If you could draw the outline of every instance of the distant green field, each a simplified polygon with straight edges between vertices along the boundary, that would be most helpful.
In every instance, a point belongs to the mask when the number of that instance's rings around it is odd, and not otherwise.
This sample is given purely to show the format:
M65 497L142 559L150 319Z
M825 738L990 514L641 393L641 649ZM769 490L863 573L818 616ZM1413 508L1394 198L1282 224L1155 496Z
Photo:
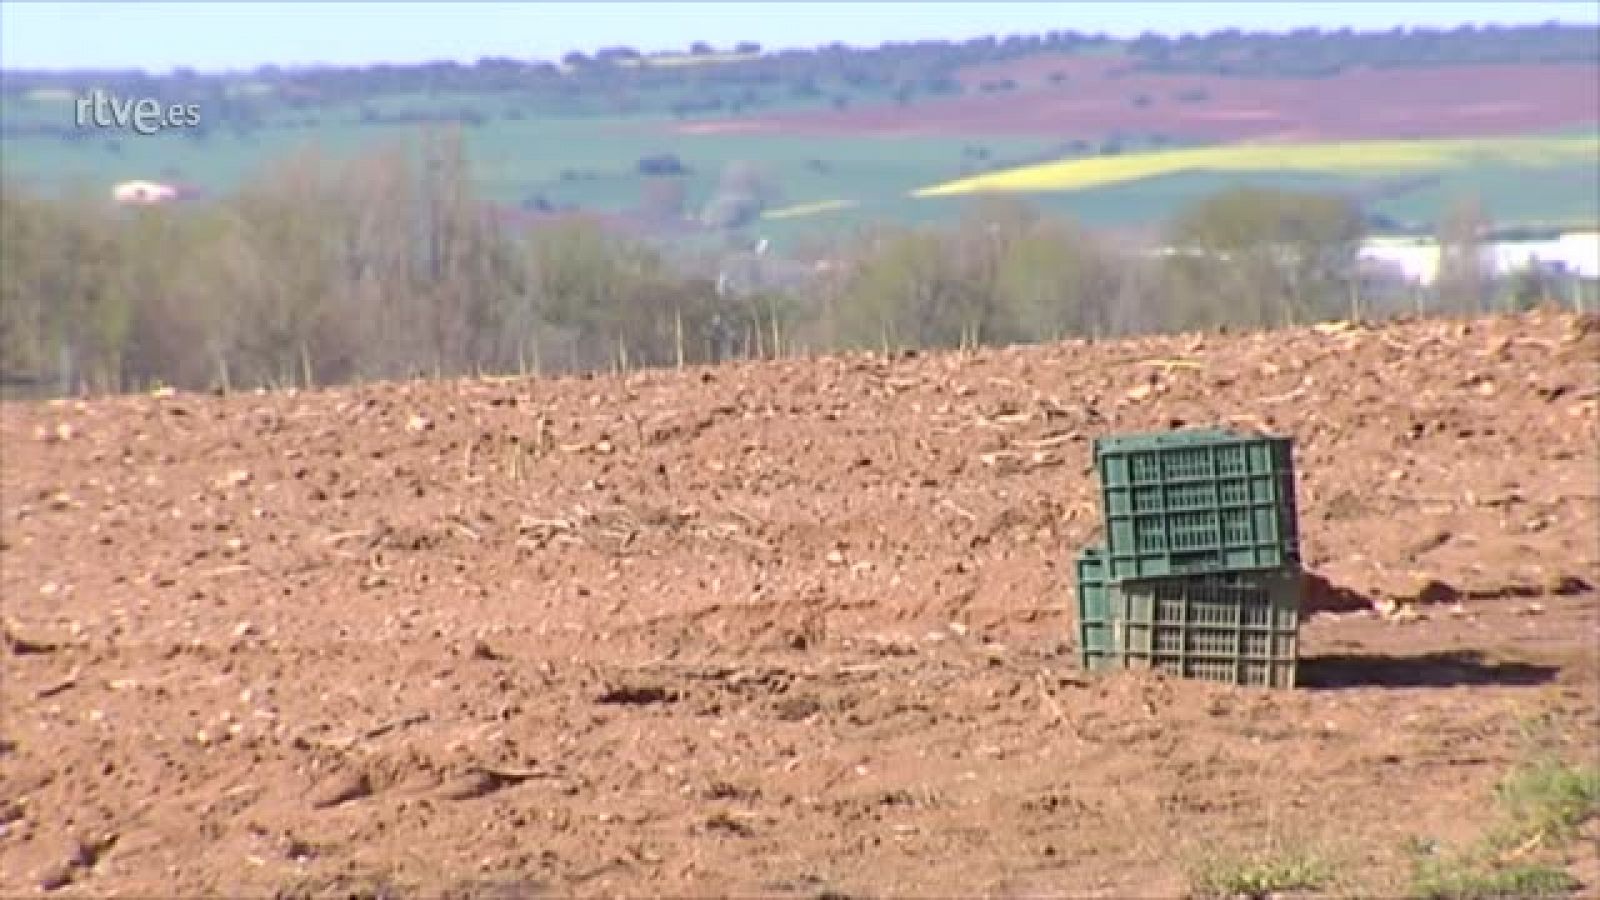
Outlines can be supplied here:
M1358 196L1378 194L1366 202L1367 210L1399 222L1427 227L1450 204L1468 195L1479 196L1492 219L1500 225L1560 225L1577 223L1589 226L1600 220L1600 173L1594 165L1575 165L1535 170L1503 165L1470 167L1388 188L1383 179L1308 173L1262 172L1172 174L1102 188L1025 195L1030 205L1098 227L1137 227L1159 223L1180 208L1221 189L1245 185L1293 190L1347 193ZM761 231L780 243L810 232L848 230L878 218L925 224L954 216L973 201L970 195L923 198L901 197L761 222Z
M898 197L924 184L961 176L967 148L981 145L993 160L1034 158L1048 150L1048 141L1008 138L823 138L728 134L681 135L671 132L676 120L663 117L585 117L512 120L501 118L464 131L483 192L502 203L517 204L538 194L555 205L570 204L613 212L638 208L646 181L637 168L641 157L674 153L688 170L685 193L692 209L707 202L724 167L736 161L754 162L769 173L781 192L780 205L815 202L842 195L860 204ZM6 138L0 163L7 175L48 186L79 184L100 190L124 179L172 177L215 191L225 191L265 164L310 144L334 159L417 136L419 126L363 124L357 110L322 111L315 127L268 126L243 137L223 129L202 141L183 134L101 136L69 144L50 138ZM406 107L403 97L371 105L386 113Z
M6 177L45 187L79 186L102 193L119 180L169 177L223 193L266 164L310 144L336 159L416 136L420 126L366 122L362 117L468 105L486 117L483 125L464 129L483 193L498 202L518 206L540 198L549 203L622 213L642 205L646 180L638 171L641 158L670 152L686 166L686 210L694 214L706 204L725 165L744 160L765 168L781 192L768 217L753 227L781 245L811 234L831 234L880 219L928 223L954 214L971 202L970 191L997 179L1034 179L1029 202L1097 226L1154 225L1185 204L1225 186L1248 184L1348 192L1361 197L1369 210L1403 221L1430 222L1452 199L1478 194L1499 223L1600 220L1600 185L1593 132L1488 143L1494 152L1469 153L1460 142L1383 142L1384 153L1333 145L1310 148L1190 148L1024 166L1051 156L1060 141L982 136L905 138L675 133L671 116L608 114L594 97L569 115L532 114L511 95L386 96L365 104L308 111L278 110L265 126L245 134L215 128L204 141L178 132L149 137L100 133L70 143L44 136L9 137L0 142L0 169ZM71 99L46 97L0 107L7 123L71 122ZM909 196L930 186L946 196Z
M1222 188L1244 183L1288 189L1315 190L1338 190L1341 185L1338 179L1303 174L1259 173L1246 178L1175 176L1090 191L1033 195L1026 198L1036 208L1098 227L1131 227L1158 223L1178 209ZM917 198L904 195L846 208L822 211L792 218L764 219L758 228L780 245L811 232L849 230L880 219L922 224L954 218L973 202L972 196Z

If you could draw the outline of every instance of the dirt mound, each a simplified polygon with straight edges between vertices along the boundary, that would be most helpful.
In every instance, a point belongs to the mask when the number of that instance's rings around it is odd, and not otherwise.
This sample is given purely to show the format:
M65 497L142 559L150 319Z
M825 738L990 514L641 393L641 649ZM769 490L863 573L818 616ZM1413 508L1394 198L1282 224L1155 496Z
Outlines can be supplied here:
M607 378L384 384L307 393L142 397L5 406L0 421L0 589L5 601L0 892L13 894L502 896L655 894L1169 894L1198 853L1295 834L1325 840L1368 892L1390 893L1409 836L1465 839L1486 823L1484 792L1515 755L1529 714L1590 723L1596 710L1596 364L1600 341L1592 319L1536 314L1513 318L989 350L963 355L825 358ZM1305 626L1304 692L1261 694L1142 676L1084 679L1072 659L1071 556L1099 534L1088 441L1107 432L1184 425L1259 426L1296 437L1303 530L1324 610Z

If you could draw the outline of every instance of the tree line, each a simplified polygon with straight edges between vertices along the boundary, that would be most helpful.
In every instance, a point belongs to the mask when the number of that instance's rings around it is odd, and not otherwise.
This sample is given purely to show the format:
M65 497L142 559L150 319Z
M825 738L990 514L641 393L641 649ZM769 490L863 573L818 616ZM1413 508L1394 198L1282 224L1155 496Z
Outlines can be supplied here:
M755 254L701 256L608 233L594 220L566 216L530 229L515 226L479 195L459 131L443 131L351 159L332 159L306 149L259 172L230 195L201 203L118 209L96 194L44 195L10 184L0 194L0 377L38 392L122 391L163 384L190 389L234 389L472 373L549 373L692 364L857 349L941 348L1220 327L1271 328L1362 312L1356 254L1364 230L1359 208L1341 197L1241 187L1207 197L1174 217L1164 237L1167 253L1141 252L1013 199L980 197L956 221L936 226L875 226L808 249L803 260ZM1482 310L1490 286L1476 275L1444 280L1449 295L1433 303ZM1451 248L1465 248L1483 231L1470 207L1449 221Z

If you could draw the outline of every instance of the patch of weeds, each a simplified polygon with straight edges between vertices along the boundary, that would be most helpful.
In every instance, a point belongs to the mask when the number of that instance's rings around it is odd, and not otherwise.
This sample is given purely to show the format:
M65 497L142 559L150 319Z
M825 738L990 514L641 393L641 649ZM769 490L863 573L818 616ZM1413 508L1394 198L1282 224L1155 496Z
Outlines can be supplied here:
M1515 735L1527 753L1535 755L1547 752L1559 746L1565 720L1553 710L1547 709L1519 717L1514 724Z
M1575 879L1560 869L1545 864L1527 863L1497 869L1476 867L1471 859L1460 859L1452 862L1429 860L1420 864L1413 882L1411 894L1417 900L1538 900L1567 897L1578 885Z
M1571 766L1554 759L1543 759L1516 769L1497 786L1497 798L1511 820L1510 832L1501 839L1520 845L1525 842L1564 842L1570 840L1585 821L1600 814L1600 769L1592 766Z
M547 885L539 880L527 876L472 881L445 892L441 900L469 900L469 898L481 898L481 900L534 900L547 895Z
M1496 787L1495 796L1505 821L1475 845L1448 857L1434 855L1432 847L1413 846L1414 867L1411 894L1419 900L1483 900L1566 897L1580 885L1563 868L1565 846L1588 820L1600 815L1600 770L1590 766L1573 766L1546 756L1513 769Z
M1190 895L1199 898L1246 898L1257 900L1285 893L1316 890L1327 886L1332 879L1332 869L1326 862L1310 854L1291 851L1276 851L1244 858L1214 857L1195 867L1190 876Z
M300 880L279 888L273 895L274 900L299 900L303 898L336 897L342 900L403 900L416 894L412 891L408 891L385 876L373 875L347 874L320 878Z

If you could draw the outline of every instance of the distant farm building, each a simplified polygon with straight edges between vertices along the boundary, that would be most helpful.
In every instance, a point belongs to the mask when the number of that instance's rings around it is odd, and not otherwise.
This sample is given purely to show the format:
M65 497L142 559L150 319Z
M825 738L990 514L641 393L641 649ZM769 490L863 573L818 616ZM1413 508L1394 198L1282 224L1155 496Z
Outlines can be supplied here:
M1370 277L1385 278L1398 282L1420 285L1431 285L1437 278L1441 253L1440 245L1431 239L1375 238L1364 243L1359 252L1359 262ZM1480 254L1480 262L1487 270L1489 262L1488 253Z
M1495 268L1497 272L1507 272L1530 268L1542 268L1554 274L1571 276L1586 281L1600 280L1600 232L1576 232L1563 234L1554 240L1505 242L1493 245Z
M157 182L136 180L117 184L113 189L113 199L120 205L153 205L175 200L178 194L177 189L173 186Z
M1600 280L1600 232L1569 232L1548 240L1513 240L1483 243L1480 248L1480 262L1487 276L1503 276L1523 269L1534 268L1584 281ZM1371 271L1383 271L1400 281L1425 286L1433 284L1438 276L1441 247L1432 239L1374 238L1364 243L1360 251L1361 263Z
M144 180L133 180L116 184L112 190L112 196L115 203L124 206L150 206L188 199L198 195L198 190L184 185Z

